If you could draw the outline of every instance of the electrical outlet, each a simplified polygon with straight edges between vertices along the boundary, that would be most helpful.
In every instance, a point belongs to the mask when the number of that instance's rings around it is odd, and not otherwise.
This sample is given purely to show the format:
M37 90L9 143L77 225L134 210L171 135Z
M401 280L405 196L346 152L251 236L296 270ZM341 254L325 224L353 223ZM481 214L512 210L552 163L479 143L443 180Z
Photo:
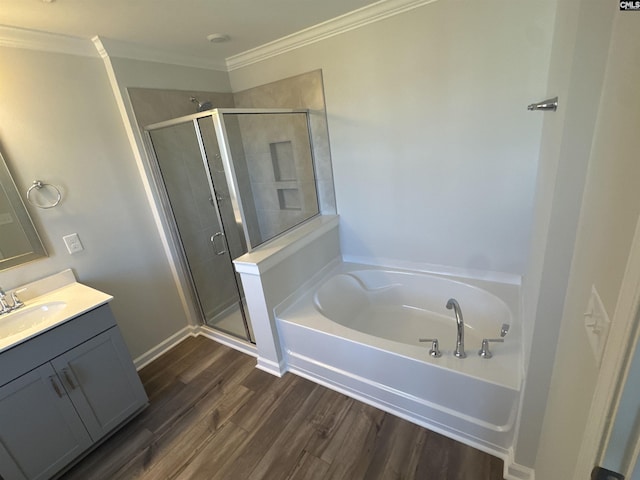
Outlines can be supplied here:
M80 252L84 250L84 248L81 242L77 233L73 233L63 237L63 240L68 250L69 254L74 254Z
M597 367L601 361L604 348L607 338L609 332L610 320L597 291L594 285L593 285L584 316L584 323L588 339L594 355Z

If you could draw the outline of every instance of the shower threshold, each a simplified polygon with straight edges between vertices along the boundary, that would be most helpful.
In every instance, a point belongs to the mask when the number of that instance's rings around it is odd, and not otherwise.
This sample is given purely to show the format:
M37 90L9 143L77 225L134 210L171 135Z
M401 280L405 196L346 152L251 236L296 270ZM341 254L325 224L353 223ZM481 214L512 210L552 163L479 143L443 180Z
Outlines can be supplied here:
M254 335L249 315L249 313L245 299L242 299L242 305L246 318L251 339L247 339L242 316L242 312L239 307L239 304L236 303L214 317L209 319L205 322L207 326L233 336L253 343Z

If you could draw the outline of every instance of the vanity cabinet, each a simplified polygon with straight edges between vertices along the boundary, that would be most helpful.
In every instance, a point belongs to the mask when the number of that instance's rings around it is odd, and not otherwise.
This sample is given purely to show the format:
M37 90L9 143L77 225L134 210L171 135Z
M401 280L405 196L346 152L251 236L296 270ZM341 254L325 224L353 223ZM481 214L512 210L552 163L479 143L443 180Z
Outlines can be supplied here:
M0 369L10 368L17 376L0 386L0 478L6 480L49 479L133 415L147 405L147 398L118 328L108 306L104 305L9 350L0 354Z
M0 410L2 414L0 421L0 430L2 438L0 449L0 465L2 465L2 476L7 479L48 479L91 446L92 441L64 388L52 365L48 363L18 378L0 389ZM11 468L6 469L7 463Z

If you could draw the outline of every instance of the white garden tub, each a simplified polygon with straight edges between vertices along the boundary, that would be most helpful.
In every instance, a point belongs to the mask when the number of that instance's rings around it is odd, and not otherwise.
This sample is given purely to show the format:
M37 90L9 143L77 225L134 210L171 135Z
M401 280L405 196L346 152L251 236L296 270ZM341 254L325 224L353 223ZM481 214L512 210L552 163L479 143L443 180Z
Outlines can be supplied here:
M419 424L506 459L512 443L522 380L520 325L513 312L517 310L517 286L479 282L484 288L442 276L341 263L314 285L276 309L277 325L287 369ZM452 355L456 339L455 313L444 308L449 298L454 298L460 303L465 323L465 347L468 357L460 360ZM477 355L483 338L499 337L503 323L511 327L503 343L490 344L493 358L485 359ZM418 338L438 338L443 355L440 359L429 356L430 343L419 343Z

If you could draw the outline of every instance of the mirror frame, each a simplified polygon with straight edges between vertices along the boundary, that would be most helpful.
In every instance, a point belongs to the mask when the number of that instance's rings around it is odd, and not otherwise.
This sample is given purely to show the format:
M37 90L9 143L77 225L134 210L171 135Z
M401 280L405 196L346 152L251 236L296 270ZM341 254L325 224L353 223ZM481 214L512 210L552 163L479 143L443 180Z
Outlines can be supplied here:
M0 271L20 265L44 257L48 256L40 237L37 232L25 205L1 153L0 154L0 190L5 193L12 208L16 218L23 230L29 242L29 251L16 256L4 259L0 259Z

